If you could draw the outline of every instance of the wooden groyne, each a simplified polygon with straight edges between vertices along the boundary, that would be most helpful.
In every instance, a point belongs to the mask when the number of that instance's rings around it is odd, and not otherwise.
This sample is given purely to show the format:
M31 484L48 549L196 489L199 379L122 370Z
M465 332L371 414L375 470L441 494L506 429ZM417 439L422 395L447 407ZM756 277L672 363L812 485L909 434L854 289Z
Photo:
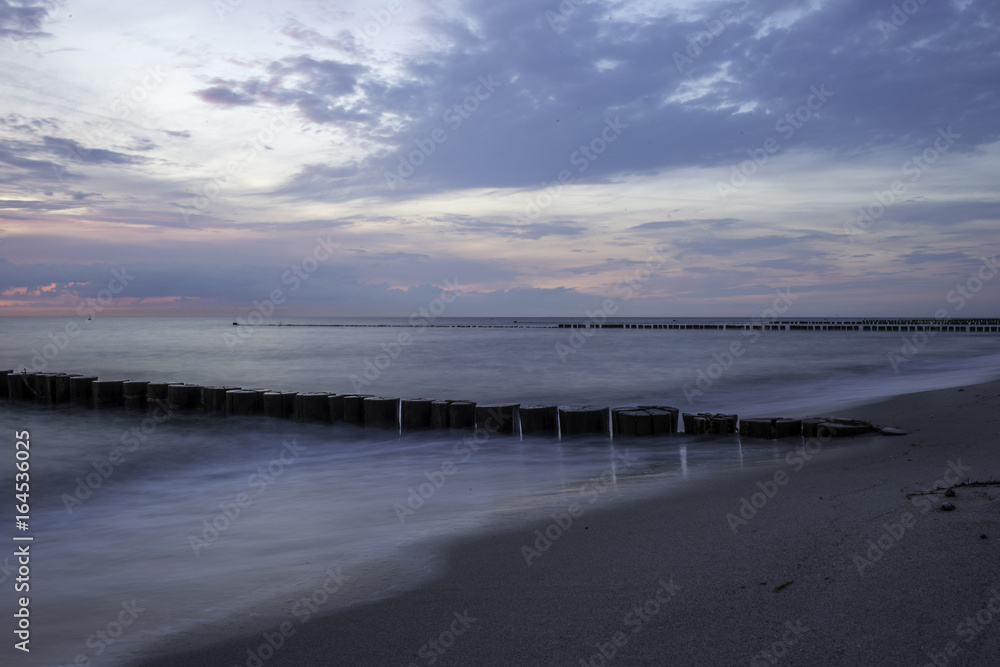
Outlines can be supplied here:
M531 322L493 323L421 322L419 328L476 328L499 329L564 329L681 330L742 331L752 330L765 331L847 331L870 332L939 332L962 333L1000 333L1000 318L991 318L938 320L934 319L833 319L731 320L698 320L694 321L674 320L668 321L636 318L629 320L614 320L582 322ZM297 327L380 328L412 328L418 325L403 322L391 323L265 323L256 326ZM240 326L239 322L233 322L233 326Z
M522 405L518 403L477 404L471 401L381 397L368 394L341 394L330 392L279 392L266 389L98 378L79 374L18 372L0 369L0 398L15 404L29 403L45 407L66 407L76 410L119 410L142 414L158 412L201 414L220 417L265 417L317 424L344 424L373 430L403 433L433 430L466 433L482 432L508 436L543 436L565 438L590 435L620 438L672 437L680 433L691 435L736 434L748 438L772 439L806 437L841 437L859 435L878 430L870 424L829 418L796 419L780 418L756 418L740 420L736 414L682 413L675 406L647 405L612 407L592 406Z

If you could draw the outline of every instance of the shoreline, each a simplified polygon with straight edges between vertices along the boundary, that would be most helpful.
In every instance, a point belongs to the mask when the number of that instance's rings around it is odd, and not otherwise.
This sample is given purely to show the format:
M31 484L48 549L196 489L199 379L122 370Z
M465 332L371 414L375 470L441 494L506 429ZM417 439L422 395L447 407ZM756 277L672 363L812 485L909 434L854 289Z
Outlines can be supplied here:
M901 437L865 436L819 450L807 461L785 459L632 502L575 513L571 506L551 519L449 543L443 573L398 596L324 615L321 609L306 622L281 624L263 635L227 638L209 647L139 660L133 665L286 665L367 664L697 664L926 664L945 655L949 665L988 664L1000 633L1000 601L992 591L1000 588L1000 486L958 487L954 498L904 495L931 488L937 480L1000 480L999 417L1000 382L911 394L843 411L846 416L899 427L909 434ZM937 509L945 499L958 509L946 512ZM760 507L745 508L749 498Z

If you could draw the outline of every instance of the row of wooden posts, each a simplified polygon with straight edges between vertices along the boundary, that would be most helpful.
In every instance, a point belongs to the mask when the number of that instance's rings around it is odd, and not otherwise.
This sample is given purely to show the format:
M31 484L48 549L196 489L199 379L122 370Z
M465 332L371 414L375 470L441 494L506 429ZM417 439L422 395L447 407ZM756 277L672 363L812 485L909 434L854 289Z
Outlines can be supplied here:
M263 416L309 423L341 423L378 429L405 431L444 429L460 431L484 429L491 433L570 437L589 434L642 437L671 435L680 432L696 435L739 433L744 437L768 439L824 435L835 437L859 435L873 430L870 425L819 418L801 419L773 418L738 419L736 414L682 413L675 407L650 405L619 407L524 405L516 403L477 404L473 401L387 398L364 394L339 394L327 392L282 392L260 389L127 380L103 380L98 377L60 373L17 373L11 370L0 370L0 397L13 402L30 402L41 405L93 409L119 409L144 413L159 406L173 412L201 413L218 416Z

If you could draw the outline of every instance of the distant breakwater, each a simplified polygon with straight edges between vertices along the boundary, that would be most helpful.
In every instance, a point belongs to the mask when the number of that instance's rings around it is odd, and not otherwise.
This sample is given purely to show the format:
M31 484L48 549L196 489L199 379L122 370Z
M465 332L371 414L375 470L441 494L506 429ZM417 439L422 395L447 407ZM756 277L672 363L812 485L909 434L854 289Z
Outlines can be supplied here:
M877 431L889 434L895 429L880 429L866 422L825 417L794 419L781 417L741 419L735 414L683 413L676 407L661 405L638 405L621 407L536 405L513 403L478 404L472 401L419 398L406 399L375 396L368 394L341 394L330 392L281 392L264 389L100 378L81 374L18 372L0 369L0 398L12 403L86 410L122 410L139 414L187 413L218 417L267 417L309 423L350 425L385 432L447 431L453 433L537 436L564 439L587 435L646 438L739 433L741 437L767 439L849 437Z
M642 321L536 322L488 323L457 323L420 321L420 328L560 329L568 328L609 329L710 330L815 331L906 332L1000 333L1000 318L938 320L930 319L815 319L781 320L658 322ZM383 328L411 328L417 325L402 323L265 323L254 326L297 327ZM233 322L233 326L242 326L237 322Z

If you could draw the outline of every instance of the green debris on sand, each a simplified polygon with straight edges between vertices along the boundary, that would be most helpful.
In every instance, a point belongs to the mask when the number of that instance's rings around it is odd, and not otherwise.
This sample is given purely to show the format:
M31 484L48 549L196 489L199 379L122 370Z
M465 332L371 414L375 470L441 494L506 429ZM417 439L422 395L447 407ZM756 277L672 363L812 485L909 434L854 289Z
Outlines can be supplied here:
M772 591L774 594L779 592L788 586L794 583L794 580L790 580L773 588Z

